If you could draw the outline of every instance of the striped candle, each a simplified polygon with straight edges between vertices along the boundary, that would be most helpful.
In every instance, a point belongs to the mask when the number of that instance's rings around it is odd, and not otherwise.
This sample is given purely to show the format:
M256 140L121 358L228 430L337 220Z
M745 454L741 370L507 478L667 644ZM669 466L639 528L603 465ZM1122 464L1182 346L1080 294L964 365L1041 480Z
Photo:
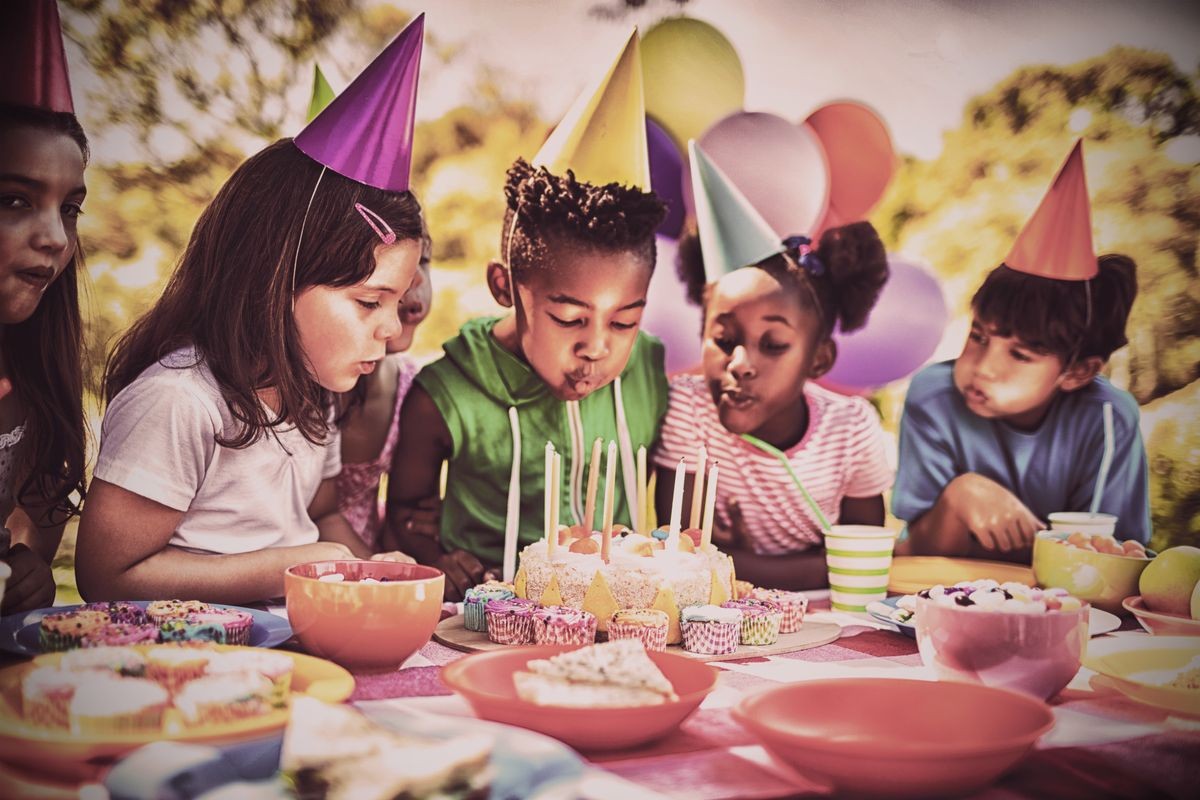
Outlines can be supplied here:
M831 606L835 609L849 611L865 611L867 603L885 599L896 533L886 528L860 525L834 525L825 535L826 555L829 577Z

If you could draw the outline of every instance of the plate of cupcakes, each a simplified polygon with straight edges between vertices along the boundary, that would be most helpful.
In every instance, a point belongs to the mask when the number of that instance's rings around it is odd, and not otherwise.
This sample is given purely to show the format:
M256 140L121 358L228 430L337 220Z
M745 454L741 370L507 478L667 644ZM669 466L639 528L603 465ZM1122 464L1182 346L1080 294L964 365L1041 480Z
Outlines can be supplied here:
M160 600L156 601L113 601L54 607L3 617L0 621L0 650L29 657L45 653L100 646L124 646L180 642L201 642L258 647L273 647L292 637L292 630L286 620L269 612L234 606L211 604L193 600Z

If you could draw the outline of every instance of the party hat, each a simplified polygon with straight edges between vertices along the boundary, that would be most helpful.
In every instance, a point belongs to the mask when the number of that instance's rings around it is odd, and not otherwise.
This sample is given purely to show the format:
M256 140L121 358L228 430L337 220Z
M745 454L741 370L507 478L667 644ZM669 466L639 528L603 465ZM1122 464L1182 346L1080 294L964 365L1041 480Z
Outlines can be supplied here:
M688 144L698 232L707 276L711 281L739 268L755 264L785 250L780 238L747 199L714 163L693 139Z
M0 3L0 76L0 103L40 108L48 111L74 113L60 20L55 0L16 0Z
M618 57L596 86L584 91L546 141L533 161L533 166L542 166L556 175L565 175L569 168L580 181L598 185L616 182L649 191L651 184L644 109L644 99L639 41L635 27L625 42Z
M313 159L345 177L376 188L399 192L409 189L409 180L419 71L425 17L422 13L416 17L348 86L295 137L296 146Z
M1097 276L1098 264L1093 247L1090 208L1083 163L1082 140L1078 140L1042 201L1019 235L1004 262L1009 268L1038 276L1062 280L1085 280Z
M318 65L314 64L314 74L312 94L305 122L310 122L334 100L335 94Z

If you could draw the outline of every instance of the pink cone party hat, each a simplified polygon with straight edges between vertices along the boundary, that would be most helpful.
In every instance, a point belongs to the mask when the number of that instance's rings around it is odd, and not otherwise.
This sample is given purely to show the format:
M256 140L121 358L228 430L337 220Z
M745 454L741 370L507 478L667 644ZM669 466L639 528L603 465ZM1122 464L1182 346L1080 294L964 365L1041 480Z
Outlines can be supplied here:
M1004 262L1011 269L1052 279L1080 281L1095 277L1099 270L1093 245L1090 208L1083 161L1082 140L1078 140L1042 201L1019 235Z
M6 0L0 3L0 76L0 103L33 107L55 112L74 113L74 109L58 11L55 0Z
M425 18L422 13L416 17L348 86L295 137L295 145L307 155L335 172L363 184L389 191L407 191L409 183L419 71Z

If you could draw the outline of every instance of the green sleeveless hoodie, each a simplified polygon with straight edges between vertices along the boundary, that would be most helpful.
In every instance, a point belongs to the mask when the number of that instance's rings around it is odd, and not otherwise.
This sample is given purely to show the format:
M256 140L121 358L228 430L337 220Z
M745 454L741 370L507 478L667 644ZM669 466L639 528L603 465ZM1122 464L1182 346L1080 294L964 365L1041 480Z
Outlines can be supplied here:
M508 409L515 407L521 445L519 548L543 538L545 447L548 440L562 456L560 524L582 522L587 471L593 440L618 441L619 460L614 503L614 521L630 525L636 450L653 444L667 408L668 391L662 343L640 331L619 382L625 425L618 420L617 382L604 386L576 403L557 400L530 366L502 347L491 334L499 316L468 321L457 336L443 344L445 355L421 370L416 379L436 404L451 435L452 447L440 528L444 548L468 550L486 564L499 565L502 559L514 437ZM603 503L597 498L597 520ZM604 492L602 474L598 494Z

